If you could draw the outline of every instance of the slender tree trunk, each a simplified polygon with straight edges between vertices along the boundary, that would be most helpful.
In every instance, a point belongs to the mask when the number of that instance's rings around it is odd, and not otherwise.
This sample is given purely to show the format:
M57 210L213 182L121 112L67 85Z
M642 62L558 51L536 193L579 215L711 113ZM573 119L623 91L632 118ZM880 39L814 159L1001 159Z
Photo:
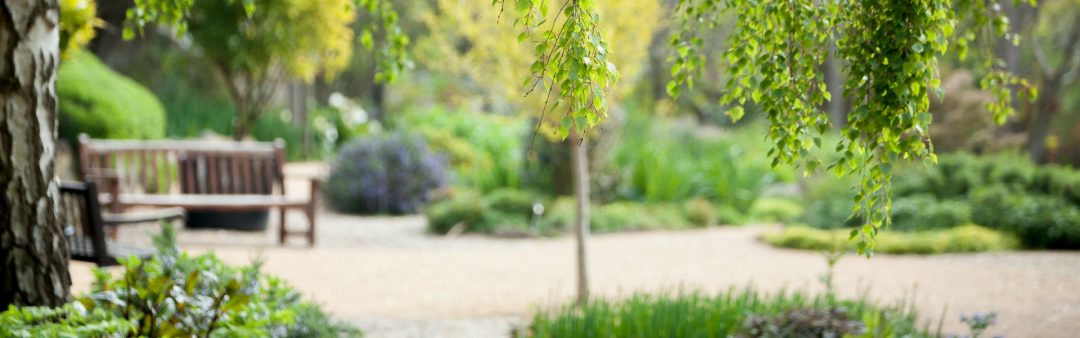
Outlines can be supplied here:
M384 83L376 82L372 84L371 93L372 102L374 106L371 115L372 120L382 123L386 123L386 110L385 93L386 87Z
M309 86L301 80L293 80L288 86L289 107L292 113L292 118L293 124L299 126L302 132L301 143L301 153L307 154L312 151L313 139L312 127L309 122L309 113L307 103L309 96Z
M829 52L828 57L824 66L825 70L825 82L831 97L830 101L826 103L826 107L830 121L834 128L838 130L846 126L847 120L847 102L843 90L844 78L841 65L837 57L835 46Z
M244 140L250 131L250 130L246 123L244 122L238 117L235 125L233 131L233 140L238 142Z
M1033 162L1040 163L1045 162L1047 153L1046 140L1051 132L1053 119L1058 115L1061 108L1059 97L1062 86L1060 75L1050 75L1040 85L1040 93L1037 99L1032 112L1034 115L1029 128L1027 144L1030 157Z
M578 286L577 302L579 306L586 304L589 298L588 247L590 210L589 173L586 140L575 132L570 137L572 172L576 204L575 236L576 240L576 255Z
M57 306L65 302L69 296L68 249L59 219L57 203L59 191L54 174L54 160L57 138L57 99L55 85L59 56L59 8L56 0L5 0L0 6L0 189L3 195L0 201L0 309L6 308L9 304Z

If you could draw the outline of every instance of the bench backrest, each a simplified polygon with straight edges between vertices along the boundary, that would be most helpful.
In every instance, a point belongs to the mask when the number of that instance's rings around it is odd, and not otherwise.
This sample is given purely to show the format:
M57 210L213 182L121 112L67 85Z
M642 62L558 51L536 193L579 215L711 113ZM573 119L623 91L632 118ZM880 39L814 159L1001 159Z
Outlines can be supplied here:
M284 194L284 143L280 140L273 142L244 142L177 140L149 141L119 140L99 140L80 135L79 142L80 164L82 179L105 187L108 179L115 178L119 185L119 193L150 194Z
M69 244L69 250L71 258L76 260L94 262L100 266L108 264L108 256L105 239L104 224L101 217L101 210L97 197L97 192L94 183L62 182L60 188L61 223Z

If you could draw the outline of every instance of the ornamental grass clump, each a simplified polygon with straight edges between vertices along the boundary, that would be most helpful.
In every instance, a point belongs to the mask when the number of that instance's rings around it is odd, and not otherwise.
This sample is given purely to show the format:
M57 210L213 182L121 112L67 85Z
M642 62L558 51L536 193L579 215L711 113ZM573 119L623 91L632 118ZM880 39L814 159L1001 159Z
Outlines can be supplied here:
M570 305L554 311L541 311L534 315L530 325L515 332L515 337L805 337L821 337L869 334L874 336L927 337L932 336L929 327L909 305L880 306L866 299L836 300L822 294L814 296L798 292L783 292L768 294L748 288L741 290L730 290L713 295L697 292L685 292L654 295L638 294L622 300L595 299L580 308Z

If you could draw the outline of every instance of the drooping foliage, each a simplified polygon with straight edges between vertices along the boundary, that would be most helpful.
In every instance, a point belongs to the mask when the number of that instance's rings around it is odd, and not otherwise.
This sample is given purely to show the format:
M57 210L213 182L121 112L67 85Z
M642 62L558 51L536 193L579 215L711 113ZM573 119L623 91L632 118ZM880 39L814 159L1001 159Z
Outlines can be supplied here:
M820 136L830 127L827 115L820 107L831 98L820 66L833 48L848 76L843 89L852 106L842 133L844 137L834 148L842 157L828 166L838 174L853 174L861 178L851 211L863 213L864 222L850 237L860 237L859 253L872 254L877 229L890 223L892 166L900 159L937 161L928 132L932 118L929 112L930 91L941 92L936 60L946 52L952 40L964 47L974 40L975 34L953 34L958 21L975 22L969 30L993 29L984 39L1005 34L1003 15L990 9L984 2L914 1L845 1L820 3L811 1L772 1L762 4L749 1L688 1L681 1L677 13L683 21L684 32L671 42L679 47L674 70L680 74L668 88L677 96L680 84L692 85L692 77L699 71L702 57L692 50L702 42L695 37L698 21L712 24L710 15L729 10L736 14L735 34L728 38L729 48L723 55L732 70L727 85L728 91L720 103L732 105L729 114L734 120L740 118L745 106L763 110L771 124L769 137L775 144L771 152L774 166L782 163L803 166L806 171L815 171L822 163L808 152L823 147ZM1001 120L1012 111L1008 86L1027 84L1002 70L989 71L983 86L997 95L987 108Z
M763 110L771 124L768 136L775 145L770 152L774 165L791 164L812 172L823 164L809 152L823 146L820 136L830 126L827 114L820 107L832 98L825 83L822 64L834 49L848 78L842 87L853 105L836 151L843 156L828 166L838 174L854 174L861 178L854 200L853 212L863 212L866 223L850 235L860 239L859 253L871 254L877 229L890 223L890 184L893 163L903 159L935 161L928 131L932 116L928 112L930 92L938 90L937 60L953 41L965 55L969 45L988 46L999 36L1015 39L1007 33L1007 20L997 7L981 1L920 0L916 1L822 1L679 0L676 9L678 31L672 38L674 66L669 91L676 96L682 86L692 86L707 57L697 50L705 43L697 32L715 26L722 12L735 15L734 33L728 36L728 50L722 54L730 75L721 104L730 105L729 116L738 120L747 108ZM559 11L584 20L568 20L560 27L539 25L548 6L546 0L517 1L518 22L527 33L538 28L549 38L538 41L536 50L567 56L582 51L603 51L589 56L608 56L605 37L585 33L563 37L563 31L588 32L598 19L595 0L567 0ZM585 62L593 59L565 60L538 53L534 73L551 77L553 83L569 84L570 91L560 86L557 93L572 109L561 123L589 127L604 116L603 110L588 108L603 102L602 98L584 97L573 88L598 88L595 93L603 94L607 76L595 75ZM1028 87L1026 82L1000 68L989 52L981 54L988 69L981 85L996 95L988 109L1002 121L1011 111L1010 86ZM958 22L965 23L965 33L954 34ZM505 7L507 2L496 0L494 6ZM548 72L548 66L563 70Z

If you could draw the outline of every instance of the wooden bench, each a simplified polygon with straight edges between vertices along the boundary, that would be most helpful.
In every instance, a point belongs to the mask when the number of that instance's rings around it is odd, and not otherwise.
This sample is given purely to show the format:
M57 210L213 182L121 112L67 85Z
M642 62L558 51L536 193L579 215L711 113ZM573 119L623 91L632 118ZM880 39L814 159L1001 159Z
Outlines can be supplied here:
M318 179L312 179L310 195L305 198L287 196L284 173L284 144L280 139L272 143L264 142L200 141L190 140L143 141L123 140L95 140L80 134L79 142L80 164L84 178L106 188L99 201L113 212L121 212L131 207L180 207L190 211L253 211L278 209L280 218L279 242L284 244L289 235L305 235L310 246L315 244L315 215L319 184ZM286 209L304 211L309 225L306 231L288 230L285 224Z
M101 211L97 190L93 182L62 182L60 188L61 221L69 246L70 259L95 263L99 266L110 266L118 264L117 258L133 256L145 259L154 254L154 249L122 245L106 239L105 225L116 226L123 224L141 223L183 219L184 213L182 209L172 208L134 214L112 215Z

